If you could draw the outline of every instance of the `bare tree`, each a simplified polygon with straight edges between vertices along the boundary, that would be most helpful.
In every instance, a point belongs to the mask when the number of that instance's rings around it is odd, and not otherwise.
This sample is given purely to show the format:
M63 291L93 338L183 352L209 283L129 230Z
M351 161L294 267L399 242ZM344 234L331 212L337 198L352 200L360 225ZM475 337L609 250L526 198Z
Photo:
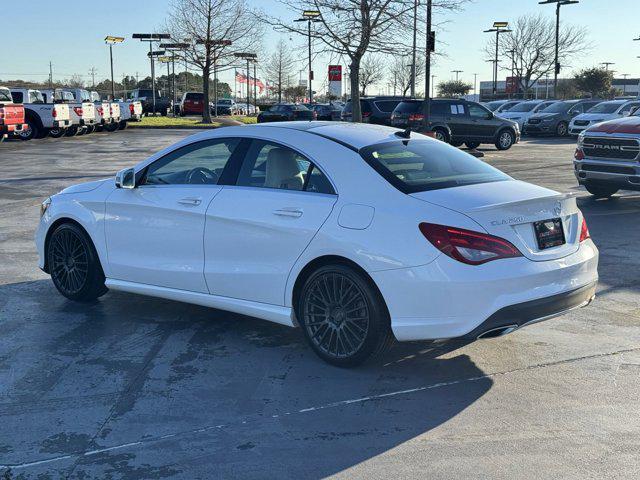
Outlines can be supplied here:
M372 55L368 55L363 59L360 69L360 73L358 81L360 89L361 95L365 97L367 88L381 81L384 77L384 65L380 57Z
M509 71L513 68L513 73L519 80L519 87L525 93L540 79L554 70L555 52L555 20L542 14L523 15L510 25L512 32L501 35L499 45L500 57L508 59L501 64L501 69ZM586 41L586 32L582 28L565 24L561 26L559 40L559 63L567 68L569 60L585 53L592 47ZM495 54L495 37L485 46L485 53L492 58Z
M289 45L282 40L277 43L275 50L269 58L264 67L264 69L269 80L274 83L278 94L278 103L282 103L282 96L283 90L288 84L288 78L297 60L294 58Z
M205 107L203 113L203 122L211 123L211 116L209 108L209 82L212 69L229 64L234 60L234 53L251 51L253 46L260 43L262 32L260 22L256 22L244 0L173 0L170 9L168 24L168 29L174 39L181 41L188 39L192 45L185 53L187 62L202 70L202 88L205 100Z
M397 88L402 96L406 96L411 88L411 63L412 59L410 54L405 55L395 56L389 65L387 74L394 92L395 92ZM416 85L420 85L424 75L425 67L424 56L417 56L416 61Z

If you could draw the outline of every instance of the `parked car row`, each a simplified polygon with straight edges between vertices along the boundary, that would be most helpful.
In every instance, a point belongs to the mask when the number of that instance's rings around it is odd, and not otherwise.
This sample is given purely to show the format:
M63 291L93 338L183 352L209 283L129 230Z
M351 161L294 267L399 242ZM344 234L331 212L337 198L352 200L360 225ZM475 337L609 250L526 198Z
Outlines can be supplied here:
M11 135L24 140L49 136L54 137L81 135L103 130L111 132L126 128L127 122L140 120L142 113L142 106L139 101L125 100L102 101L96 91L91 92L80 88L63 88L38 90L26 88L10 88L0 87L0 131L3 137ZM14 124L13 129L8 125Z

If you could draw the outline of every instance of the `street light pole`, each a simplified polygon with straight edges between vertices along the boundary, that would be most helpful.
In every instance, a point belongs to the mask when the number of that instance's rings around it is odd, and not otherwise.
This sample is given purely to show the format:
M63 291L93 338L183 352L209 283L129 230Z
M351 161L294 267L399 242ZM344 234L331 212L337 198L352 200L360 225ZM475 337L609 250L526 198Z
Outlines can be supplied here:
M499 35L502 33L507 33L513 31L507 28L509 22L501 22L497 21L493 23L493 28L485 30L484 33L496 32L496 38L495 45L496 43L495 54L494 67L493 84L492 93L494 100L497 95L498 67L499 49Z
M124 37L108 36L104 38L104 42L109 45L110 59L111 83L112 99L115 99L114 70L113 69L113 59L112 46L116 43L120 43L124 41Z
M320 18L321 14L320 11L314 10L304 10L301 18L294 20L296 22L307 22L308 48L308 97L309 103L312 103L313 92L312 89L313 72L312 67L311 36L311 22L321 22Z
M460 70L452 70L451 73L455 73L456 75L456 81L460 80L459 79L459 73L461 73L464 71Z
M415 99L416 91L416 61L417 39L417 18L418 0L414 0L413 25L413 39L412 52L411 75L411 97ZM395 90L394 93L395 96Z
M160 41L163 39L169 39L171 35L167 34L150 33L152 34L133 34L132 38L141 40L149 42L149 56L151 64L152 90L152 97L153 113L155 116L156 110L155 78L154 53L152 48L153 42Z
M426 0L427 13L426 14L426 30L425 35L426 39L425 58L425 100L423 106L423 132L429 132L430 128L429 124L430 120L430 107L431 101L430 94L431 68L431 53L435 48L435 33L431 31L432 25L432 0Z
M556 4L556 20L555 43L555 51L554 74L554 82L553 95L555 99L557 97L557 93L558 75L560 71L559 56L559 39L560 17L560 7L564 5L576 4L579 3L579 0L546 0L537 2L540 4Z
M608 71L610 65L615 65L615 63L613 62L600 62L602 63L600 64L605 66L605 71Z

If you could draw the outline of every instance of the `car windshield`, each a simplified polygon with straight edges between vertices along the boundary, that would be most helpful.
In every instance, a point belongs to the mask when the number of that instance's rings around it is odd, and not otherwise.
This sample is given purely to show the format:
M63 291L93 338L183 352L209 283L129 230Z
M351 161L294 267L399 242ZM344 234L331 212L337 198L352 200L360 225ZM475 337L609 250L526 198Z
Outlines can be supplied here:
M223 105L231 105L231 100L229 99L219 99L218 102L218 104Z
M307 111L309 110L306 106L302 105L292 105L292 110L297 111Z
M602 113L607 114L616 112L616 110L624 103L616 102L604 102L599 104L598 104L593 107L586 112L589 113Z
M544 113L563 113L567 112L570 108L577 104L576 103L562 102L558 102L551 105L543 110Z
M9 89L0 89L0 102L7 102L12 103L12 97Z
M538 105L537 103L529 102L524 102L518 104L514 106L507 111L512 112L527 112L531 111Z
M460 150L440 142L427 140L404 140L372 145L361 150L360 153L367 163L399 190L409 193L455 187L459 186L508 180L510 177L480 160Z
M506 102L500 101L492 101L494 102L489 102L484 105L489 109L489 110L494 111L505 103Z

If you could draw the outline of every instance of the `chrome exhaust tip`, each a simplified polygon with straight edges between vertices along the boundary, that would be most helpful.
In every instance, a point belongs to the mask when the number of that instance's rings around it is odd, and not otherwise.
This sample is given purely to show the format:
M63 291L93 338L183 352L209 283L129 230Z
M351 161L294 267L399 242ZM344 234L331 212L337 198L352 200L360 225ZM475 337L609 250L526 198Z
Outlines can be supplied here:
M513 325L510 325L493 328L486 331L477 336L477 339L493 338L505 335L515 331L518 327L517 323Z

